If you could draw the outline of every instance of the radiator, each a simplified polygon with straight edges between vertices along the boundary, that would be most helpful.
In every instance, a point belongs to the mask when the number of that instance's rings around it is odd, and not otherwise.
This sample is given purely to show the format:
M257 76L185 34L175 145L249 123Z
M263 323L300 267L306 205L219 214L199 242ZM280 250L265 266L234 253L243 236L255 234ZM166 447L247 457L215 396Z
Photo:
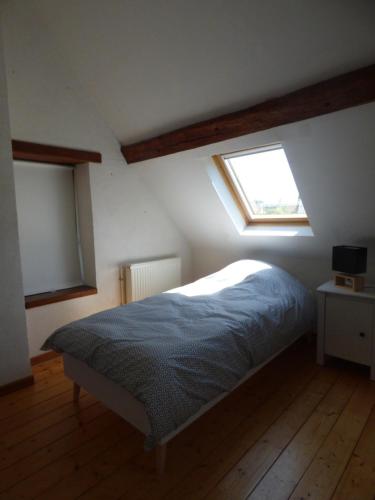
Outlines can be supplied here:
M181 285L181 258L169 258L164 259L126 265L121 267L121 299L123 304L139 300L163 292Z

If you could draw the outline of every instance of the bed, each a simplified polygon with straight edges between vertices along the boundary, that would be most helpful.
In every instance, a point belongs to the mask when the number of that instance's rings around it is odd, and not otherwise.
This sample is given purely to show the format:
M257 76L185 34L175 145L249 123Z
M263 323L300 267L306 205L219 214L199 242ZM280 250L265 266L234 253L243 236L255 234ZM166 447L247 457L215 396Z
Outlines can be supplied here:
M304 334L311 331L315 313L314 302L310 293L303 285L284 270L261 261L240 260L217 272L188 285L123 306L98 313L67 325L54 332L41 347L45 350L52 349L63 354L65 374L74 381L74 399L78 400L80 387L84 388L144 434L146 450L156 448L158 472L164 470L167 444L172 438Z

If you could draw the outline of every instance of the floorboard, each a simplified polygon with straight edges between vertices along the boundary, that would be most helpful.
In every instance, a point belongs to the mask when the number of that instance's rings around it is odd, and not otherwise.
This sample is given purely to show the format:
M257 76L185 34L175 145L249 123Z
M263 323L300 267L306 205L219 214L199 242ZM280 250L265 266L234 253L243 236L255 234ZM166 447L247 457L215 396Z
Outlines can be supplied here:
M354 451L346 469L338 485L333 498L335 500L350 500L358 498L362 500L374 500L375 496L375 410L373 410L367 422L357 446Z
M206 498L222 500L231 497L241 499L245 499L258 482L311 414L332 386L337 377L337 372L328 370L321 370L308 385L299 396L297 396L285 410L251 447L210 493Z
M83 446L104 432L110 427L122 420L108 411L87 424L84 429L80 428L64 436L56 441L26 457L21 459L9 467L0 471L0 491L4 493L0 500L6 500L9 488L28 478L30 479L31 491L34 477L38 472L48 465L53 464L58 470L60 466L59 460Z
M284 500L288 499L315 455L336 422L359 382L358 377L353 374L344 374L339 378L288 445L283 450L263 478L248 497L251 500Z
M293 500L300 500L303 498L312 498L322 500L331 498L338 483L351 457L375 402L375 384L366 381L358 387L317 454L290 497Z
M354 365L341 362L330 362L326 368L315 365L315 346L302 341L293 346L265 367L246 383L180 434L169 445L166 473L160 478L155 475L153 453L143 453L143 436L85 392L78 407L72 402L72 383L64 377L61 357L34 366L35 385L0 398L0 500L72 500L78 498L85 500L154 500L158 499L179 500L235 500L239 499L262 500L306 499L315 500L375 500L375 383L368 381L368 371Z

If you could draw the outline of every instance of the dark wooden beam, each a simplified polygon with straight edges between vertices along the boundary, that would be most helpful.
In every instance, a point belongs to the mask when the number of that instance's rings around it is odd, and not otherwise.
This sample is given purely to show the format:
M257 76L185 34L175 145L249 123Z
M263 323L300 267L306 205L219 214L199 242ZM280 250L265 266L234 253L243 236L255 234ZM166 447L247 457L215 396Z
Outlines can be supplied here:
M88 163L101 163L102 159L101 154L97 152L73 149L57 146L45 145L37 143L16 140L12 140L13 160L19 160L32 161L44 163L50 163L68 165L76 165Z
M195 148L283 125L368 103L375 100L375 64L374 64L301 89L250 107L246 109L201 122L146 140L126 146L122 146L122 152L127 162L132 163Z

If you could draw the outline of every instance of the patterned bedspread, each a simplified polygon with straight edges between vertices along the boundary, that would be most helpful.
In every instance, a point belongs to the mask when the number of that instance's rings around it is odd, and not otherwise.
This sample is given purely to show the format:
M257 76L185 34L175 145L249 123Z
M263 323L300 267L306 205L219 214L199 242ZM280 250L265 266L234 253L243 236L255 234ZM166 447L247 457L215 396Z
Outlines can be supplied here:
M314 320L314 302L308 290L288 273L278 268L259 261L243 260L230 265L218 272L186 286L136 302L98 313L60 328L49 337L42 348L68 353L126 389L144 405L151 424L151 432L145 443L146 448L150 448L182 424L204 405L220 394L231 390L248 371L266 360L276 352L310 329Z

